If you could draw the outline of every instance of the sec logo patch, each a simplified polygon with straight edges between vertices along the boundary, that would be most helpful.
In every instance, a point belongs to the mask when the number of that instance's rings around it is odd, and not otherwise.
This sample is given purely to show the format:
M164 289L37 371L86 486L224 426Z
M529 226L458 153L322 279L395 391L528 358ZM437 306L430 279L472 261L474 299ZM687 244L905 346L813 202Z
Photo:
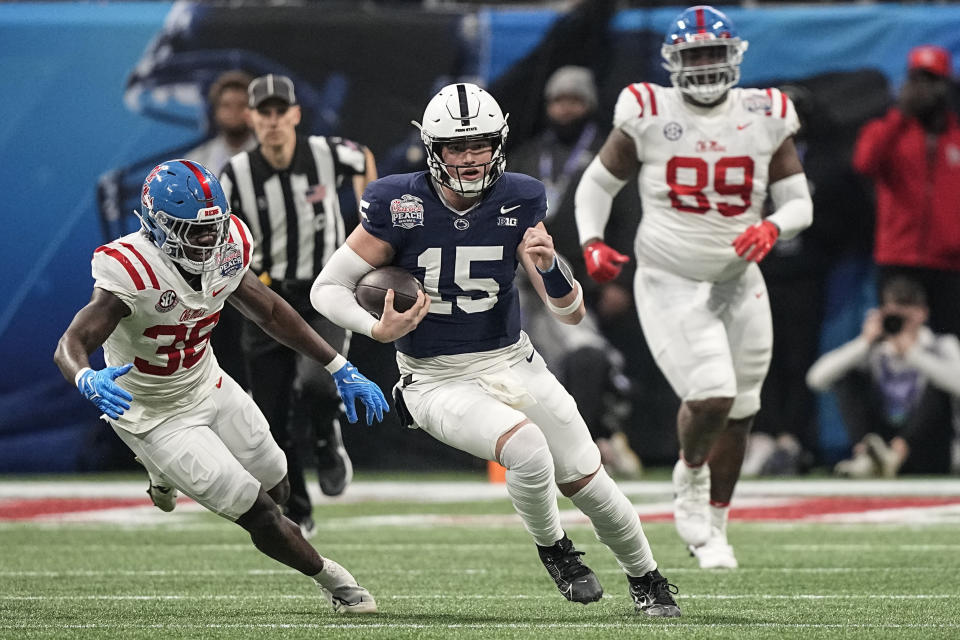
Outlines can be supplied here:
M168 312L176 306L178 299L176 292L172 290L165 290L160 296L155 306L156 310L161 313Z

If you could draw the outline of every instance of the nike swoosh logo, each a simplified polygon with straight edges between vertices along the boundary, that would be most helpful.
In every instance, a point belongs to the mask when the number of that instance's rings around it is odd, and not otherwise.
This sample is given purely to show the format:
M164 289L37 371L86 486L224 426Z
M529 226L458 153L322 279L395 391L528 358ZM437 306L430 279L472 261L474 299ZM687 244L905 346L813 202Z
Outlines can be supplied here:
M533 358L535 354L535 352L534 350L526 359L526 360L528 363L532 363Z
M500 211L501 214L505 214L516 209L520 207L522 205L517 205L508 208L504 206L501 206Z
M746 128L752 124L752 122L748 122L748 123L740 125L737 125L737 130L742 130Z
M345 378L342 382L346 384L362 384L364 381L362 377L357 374L351 374L350 379Z
M215 297L225 289L226 289L228 285L224 285L226 286L222 287L219 289L212 292L212 296L214 296Z

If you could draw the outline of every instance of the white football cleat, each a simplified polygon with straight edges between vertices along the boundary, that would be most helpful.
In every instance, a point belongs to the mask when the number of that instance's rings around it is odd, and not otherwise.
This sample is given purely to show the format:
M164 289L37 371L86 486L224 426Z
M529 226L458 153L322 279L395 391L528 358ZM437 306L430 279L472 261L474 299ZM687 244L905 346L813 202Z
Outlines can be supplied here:
M710 471L707 462L697 468L690 468L681 457L675 465L672 476L674 492L674 518L677 531L683 541L689 546L699 546L707 543L711 532L709 505L710 487Z
M165 512L170 512L175 509L179 493L177 489L163 483L163 481L156 479L147 468L150 479L148 485L147 493L156 507ZM146 468L142 460L136 455L134 460Z
M176 488L160 485L151 484L148 489L147 492L155 506L165 512L170 512L175 509L179 492Z
M342 566L328 558L323 558L324 568L316 578L318 586L324 597L337 613L356 614L370 614L378 612L376 602L368 590L358 584L355 578Z
M704 545L688 547L692 556L696 557L701 569L738 569L738 563L733 552L732 546L728 544L725 534L718 529L714 527L708 540Z

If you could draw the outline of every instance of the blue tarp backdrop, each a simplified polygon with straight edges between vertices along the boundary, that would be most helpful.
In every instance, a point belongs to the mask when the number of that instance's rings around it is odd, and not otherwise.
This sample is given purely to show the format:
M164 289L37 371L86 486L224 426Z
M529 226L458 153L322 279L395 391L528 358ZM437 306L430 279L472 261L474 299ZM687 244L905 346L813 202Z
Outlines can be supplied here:
M0 471L73 471L82 441L96 425L95 410L64 382L51 360L56 341L75 311L90 298L89 258L103 241L95 197L97 179L104 173L202 136L203 120L198 112L196 125L166 123L124 105L126 82L167 20L180 18L191 5L158 3L0 3L0 68L4 68L4 99L0 101L0 202L6 239L0 265ZM772 78L808 77L822 72L875 68L883 72L894 87L903 80L906 52L917 43L939 43L960 57L960 6L858 5L727 10L750 45L742 68L744 85ZM492 82L533 49L560 15L553 10L484 10L477 13L479 29L467 42L478 56L473 71L483 81ZM618 36L636 31L661 32L680 7L618 12L611 25ZM835 344L850 337L859 325L859 306L856 313L835 312L824 342ZM657 60L637 60L637 80L665 81ZM824 429L829 445L843 446L835 424ZM371 117L385 117L382 105L370 105ZM397 140L377 140L383 150L402 141ZM438 68L435 75L450 73L446 67ZM375 49L376 40L359 45ZM389 50L378 57L397 55Z

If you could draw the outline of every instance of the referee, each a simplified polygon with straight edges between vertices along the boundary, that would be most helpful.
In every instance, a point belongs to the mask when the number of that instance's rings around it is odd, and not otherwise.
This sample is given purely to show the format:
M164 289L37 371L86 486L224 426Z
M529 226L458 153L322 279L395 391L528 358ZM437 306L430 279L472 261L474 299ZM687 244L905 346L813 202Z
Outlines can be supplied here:
M373 155L367 148L343 138L298 135L296 129L302 118L291 79L271 74L255 78L248 87L248 114L259 144L255 149L235 155L224 168L220 181L234 211L249 227L255 240L251 266L265 283L290 303L326 341L345 354L350 334L317 313L308 299L313 279L336 249L345 241L345 227L338 200L338 189L345 178L351 177L358 203L366 185L377 177ZM245 322L242 344L248 359L252 396L268 420L273 434L287 455L291 492L285 514L300 526L306 536L313 534L312 509L303 474L304 461L297 446L312 433L317 445L319 485L325 495L340 495L352 477L352 465L342 443L339 424L340 400L331 377L322 366L273 341L254 324Z

